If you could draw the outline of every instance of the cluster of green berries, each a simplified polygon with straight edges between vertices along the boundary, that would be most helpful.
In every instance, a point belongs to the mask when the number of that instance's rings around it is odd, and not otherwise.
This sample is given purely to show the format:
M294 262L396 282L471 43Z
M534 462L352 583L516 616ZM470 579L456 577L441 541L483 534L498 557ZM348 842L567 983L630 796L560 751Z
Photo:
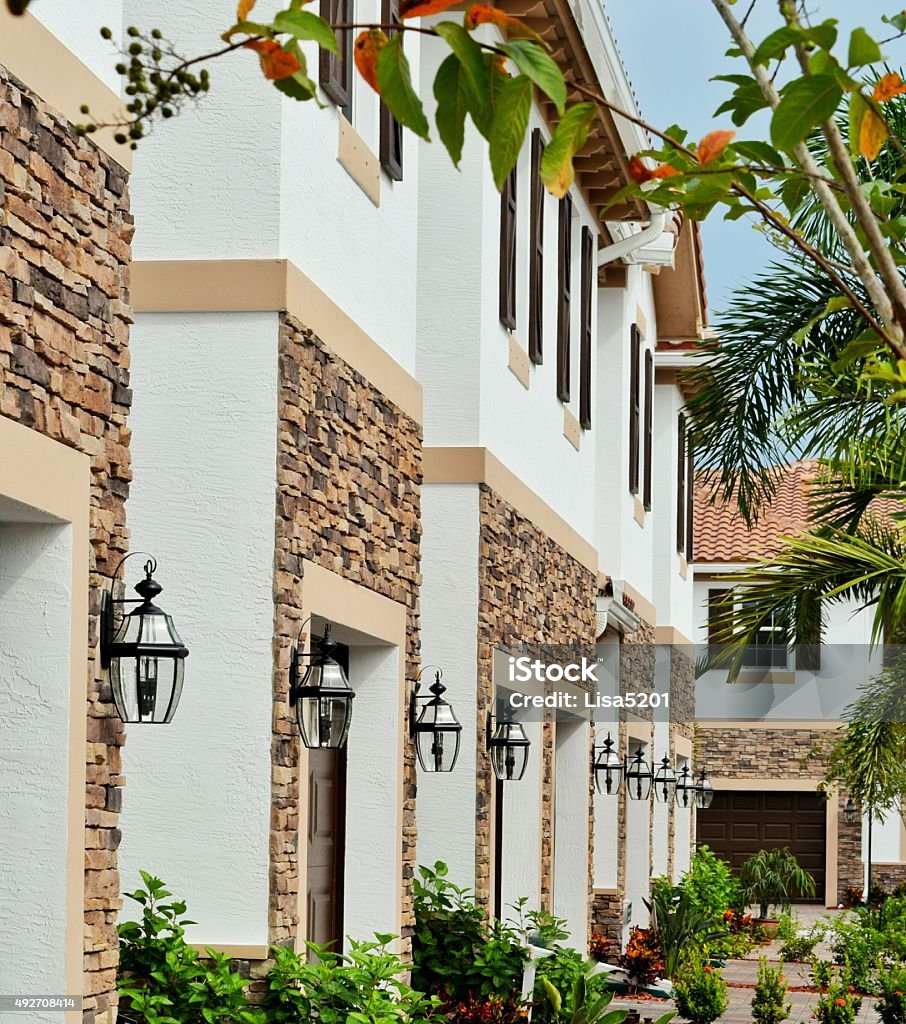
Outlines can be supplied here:
M116 72L128 80L124 92L129 98L125 109L133 115L127 131L118 131L113 138L120 144L130 143L130 149L136 149L139 140L144 137L146 121L157 112L164 118L173 117L182 102L208 91L210 83L208 71L203 69L196 75L181 66L183 62L170 49L164 50L161 30L153 29L148 37L143 36L138 28L131 26L126 31L132 41L124 48L123 55L130 60L116 64ZM78 134L91 134L99 129L96 123L77 126ZM100 30L102 38L109 41L113 38L112 29L105 27ZM178 66L168 70L162 63L168 58L175 60ZM80 108L83 114L90 115L90 109L86 104Z

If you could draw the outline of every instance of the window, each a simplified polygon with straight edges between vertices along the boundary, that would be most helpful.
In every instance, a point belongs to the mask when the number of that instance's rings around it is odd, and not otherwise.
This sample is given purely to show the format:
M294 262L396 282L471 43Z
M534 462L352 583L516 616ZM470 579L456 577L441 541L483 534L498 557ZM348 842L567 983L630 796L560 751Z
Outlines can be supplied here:
M640 379L641 333L637 324L633 324L630 333L630 373L629 396L629 489L631 493L638 494L639 488L640 452L639 447L640 435Z
M558 241L558 308L557 331L557 395L562 402L568 403L570 399L570 340L572 253L572 220L573 204L571 196L567 194L559 202Z
M587 227L583 227L581 239L581 295L580 340L580 426L587 430L591 428L592 318L592 305L594 297L595 260L595 242L593 232Z
M691 436L687 436L686 441L686 508L685 525L686 529L685 548L687 560L691 562L694 558L693 536L694 518L694 455L693 444Z
M757 632L752 644L746 645L742 659L742 665L746 667L769 668L786 668L788 664L789 640L785 627L775 619L773 613L771 617Z
M540 365L543 361L543 239L544 189L540 176L540 164L544 148L540 129L535 129L532 134L531 148L530 209L529 319L529 355L533 363Z
M686 417L680 412L677 421L677 459L676 470L677 478L676 501L676 548L678 553L684 554L690 562L693 558L693 516L694 494L694 466L692 444L687 431Z
M515 166L505 181L501 194L501 207L499 283L499 318L504 327L514 331L516 326L517 224L517 174Z
M652 484L653 440L652 433L653 417L654 362L653 355L650 349L645 351L645 381L644 404L644 469L643 498L644 508L649 511L652 506Z
M402 127L392 115L386 105L381 101L380 108L379 141L379 154L381 166L391 179L398 181L403 179L403 134ZM397 24L399 20L399 0L381 0L381 22L385 25Z
M319 57L319 78L320 84L327 96L341 108L346 119L352 121L352 86L351 77L352 55L352 31L347 29L336 32L339 52L334 54L322 48ZM320 15L332 24L346 24L354 22L353 0L321 0Z

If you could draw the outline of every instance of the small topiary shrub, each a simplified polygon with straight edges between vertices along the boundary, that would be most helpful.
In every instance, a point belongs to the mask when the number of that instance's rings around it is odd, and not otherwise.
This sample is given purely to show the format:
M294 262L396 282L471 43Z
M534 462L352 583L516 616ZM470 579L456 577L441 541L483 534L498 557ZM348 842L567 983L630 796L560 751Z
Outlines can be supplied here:
M781 968L772 968L768 963L766 958L762 956L759 960L758 976L751 1005L753 1018L756 1024L780 1024L789 1017L792 1004L787 1001L788 986L783 976Z
M883 1024L906 1024L906 964L896 964L889 969L879 972L877 982L880 999L874 1006Z
M725 1012L729 1004L727 991L728 987L719 970L707 965L699 965L689 971L685 977L676 983L674 990L674 998L679 1016L687 1020L692 1024L711 1024Z

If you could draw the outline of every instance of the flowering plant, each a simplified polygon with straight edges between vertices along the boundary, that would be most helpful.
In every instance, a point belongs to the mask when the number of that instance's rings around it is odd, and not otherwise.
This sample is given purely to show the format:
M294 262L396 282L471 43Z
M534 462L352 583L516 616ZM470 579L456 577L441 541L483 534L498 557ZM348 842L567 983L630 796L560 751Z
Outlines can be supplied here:
M648 986L664 971L663 956L660 943L653 929L642 928L635 926L632 930L625 950L619 958L619 964L626 972L629 977L630 985L634 988Z
M822 1024L854 1024L857 1015L861 1007L861 998L855 995L853 988L845 976L839 980L835 980L830 983L825 993L819 996L813 1015Z
M527 1011L523 1004L515 997L505 998L497 995L477 996L469 993L468 998L442 1008L449 1024L523 1024L527 1019Z
M597 962L605 962L607 957L608 952L612 944L608 938L600 933L596 932L591 935L589 942L589 956Z
M906 965L898 964L887 970L879 971L877 982L880 999L874 1006L877 1011L883 1024L906 1024Z

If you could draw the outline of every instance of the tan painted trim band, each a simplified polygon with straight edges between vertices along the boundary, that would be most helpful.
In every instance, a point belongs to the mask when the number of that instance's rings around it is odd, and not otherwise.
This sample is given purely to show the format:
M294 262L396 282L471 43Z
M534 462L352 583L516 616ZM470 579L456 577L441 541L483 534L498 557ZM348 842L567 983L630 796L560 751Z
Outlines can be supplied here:
M89 523L91 474L89 456L0 415L0 451L3 455L0 491L6 496L71 524L72 561L71 628L69 660L69 725L66 887L65 980L67 993L83 993L83 966L86 759L87 723L85 711L87 696L89 569L90 533Z
M580 450L581 438L581 428L578 420L568 407L564 405L564 419L563 434L577 452Z
M343 115L339 113L339 139L337 160L375 206L380 207L381 195L380 162L358 133Z
M111 90L50 31L39 20L29 13L19 16L10 15L5 4L0 4L0 63L71 123L84 123L87 117L79 111L82 104L88 104L95 120L108 122L123 119L125 108L119 96ZM129 171L132 165L132 150L113 141L114 130L108 129L92 134L91 141Z
M423 476L425 484L485 484L493 490L578 561L597 576L598 560L596 549L485 447L425 447L423 453Z
M405 413L418 423L423 423L422 386L293 263L282 259L250 259L246 260L134 261L131 270L131 300L135 312L287 312L313 331L332 351L366 378Z
M628 721L624 723L628 739L637 741L647 745L651 743L653 738L653 723L641 721L635 721Z
M623 592L634 601L634 612L649 625L654 626L657 620L656 609L655 605L639 591L627 581L623 581Z
M531 378L530 373L530 362L528 354L518 341L514 334L510 333L508 339L508 367L526 390L530 389Z
M270 951L267 944L230 944L208 943L191 943L190 945L199 953L203 955L209 950L226 955L234 959L253 960L267 960Z
M671 626L655 626L655 643L665 645L686 646L690 648L694 646L690 640L675 627Z
M735 729L743 731L756 729L763 730L802 731L829 731L836 730L842 723L834 720L766 720L762 719L754 720L706 720L697 720L698 727L705 729Z
M673 737L674 755L682 757L691 762L693 755L693 747L692 738L675 734Z

